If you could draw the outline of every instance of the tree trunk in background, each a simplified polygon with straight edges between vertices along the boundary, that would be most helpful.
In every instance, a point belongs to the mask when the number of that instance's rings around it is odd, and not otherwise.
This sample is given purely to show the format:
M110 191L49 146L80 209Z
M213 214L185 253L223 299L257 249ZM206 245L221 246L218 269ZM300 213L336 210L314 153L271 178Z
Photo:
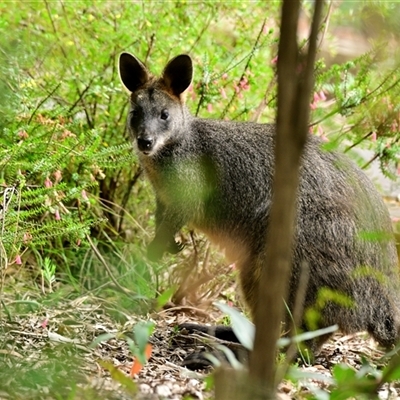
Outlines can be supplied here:
M296 199L299 182L299 169L301 157L308 133L309 107L313 85L313 77L318 28L324 0L316 0L311 33L308 45L308 53L304 55L299 54L296 34L301 0L283 0L278 57L278 101L277 130L275 156L275 172L273 192L273 201L270 216L270 223L266 246L266 258L260 281L258 308L255 320L256 332L254 348L250 360L250 376L255 386L260 388L258 398L267 399L275 397L277 383L275 379L276 375L276 343L280 335L281 322L284 316L284 301L287 297L287 291L291 270L293 235L296 217Z

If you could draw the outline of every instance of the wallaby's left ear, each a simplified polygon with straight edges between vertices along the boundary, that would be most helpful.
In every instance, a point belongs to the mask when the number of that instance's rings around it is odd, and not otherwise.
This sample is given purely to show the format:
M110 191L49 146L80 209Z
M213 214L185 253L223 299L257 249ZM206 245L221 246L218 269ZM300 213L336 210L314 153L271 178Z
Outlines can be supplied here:
M190 86L192 80L193 74L193 67L191 58L187 55L183 54L177 56L169 61L163 72L162 77L168 88L172 93L179 98L182 93Z
M142 62L138 59L129 53L121 53L119 60L119 73L121 81L126 89L131 93L135 91L140 87L144 85L149 79L149 74L146 68Z

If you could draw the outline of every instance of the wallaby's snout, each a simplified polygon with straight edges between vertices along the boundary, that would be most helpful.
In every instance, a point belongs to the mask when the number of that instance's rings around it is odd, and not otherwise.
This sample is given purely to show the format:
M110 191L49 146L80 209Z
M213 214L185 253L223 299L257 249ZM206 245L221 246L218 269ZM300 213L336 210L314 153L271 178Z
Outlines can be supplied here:
M132 135L133 140L136 141L136 146L139 152L143 155L148 156L152 156L158 152L165 144L169 137L168 136L169 131L167 127L159 123L158 119L151 117L138 122L131 121L130 128Z
M152 151L154 143L154 139L151 137L143 136L145 137L138 137L137 140L137 146L139 150L140 151L145 154L147 155L148 154Z

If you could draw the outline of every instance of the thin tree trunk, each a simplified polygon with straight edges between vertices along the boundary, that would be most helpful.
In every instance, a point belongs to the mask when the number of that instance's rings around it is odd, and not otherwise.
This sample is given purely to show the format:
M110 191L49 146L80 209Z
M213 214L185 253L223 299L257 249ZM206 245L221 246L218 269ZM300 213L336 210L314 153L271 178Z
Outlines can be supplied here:
M284 317L284 302L287 298L288 285L290 277L294 229L296 218L296 200L299 183L299 169L302 155L308 132L309 107L313 82L313 75L318 28L322 10L323 0L316 1L307 57L299 56L296 33L300 7L300 0L283 0L278 57L278 107L275 158L275 171L273 191L273 201L270 216L270 223L266 246L266 258L260 281L258 307L255 320L256 332L254 348L250 360L250 376L256 387L262 388L262 394L256 398L269 399L275 397L277 383L275 379L276 375L276 343L280 335L281 322Z

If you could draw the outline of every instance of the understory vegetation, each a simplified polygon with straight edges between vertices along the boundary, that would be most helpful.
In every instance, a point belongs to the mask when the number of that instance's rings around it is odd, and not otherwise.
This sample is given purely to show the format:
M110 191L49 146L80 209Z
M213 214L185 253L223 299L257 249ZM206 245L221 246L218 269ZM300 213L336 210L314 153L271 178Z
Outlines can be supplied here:
M83 375L77 366L83 364L85 356L77 350L70 329L75 326L90 332L84 347L103 334L95 343L116 338L128 343L131 354L145 362L146 343L154 325L144 324L134 330L135 323L166 305L197 307L219 298L241 309L241 302L234 285L237 272L200 234L186 230L180 233L185 249L178 256L164 256L162 263L149 263L145 257L145 249L154 231L154 197L150 186L143 176L129 139L125 123L128 108L127 97L118 78L117 57L123 51L132 52L157 74L170 58L181 53L190 53L195 65L195 78L187 96L187 103L193 114L204 117L245 121L273 122L276 111L276 62L279 34L280 2L167 2L47 1L37 2L0 2L0 220L1 229L0 250L1 293L0 324L0 397L11 398L33 398L100 398L92 391L78 392ZM325 13L320 52L315 71L315 93L310 105L312 112L310 131L326 140L326 148L348 152L363 168L378 161L384 174L391 179L397 179L400 132L400 88L398 32L399 5L395 2L331 2ZM308 393L309 398L340 399L365 395L367 399L376 388L370 380L382 379L382 384L400 379L400 370L394 361L388 367L376 366L366 360L361 373L345 366L337 366L329 390ZM29 345L14 339L13 333L30 324L58 335L63 348L39 347L32 351L46 353L46 358L31 359ZM335 44L341 28L368 47L343 55ZM101 366L133 396L134 386L103 360ZM108 316L111 325L94 329L97 313ZM372 155L369 159L362 159L352 151L356 148L369 149ZM305 25L309 20L309 4L305 1L302 16ZM307 30L299 33L306 47ZM85 325L85 306L91 321ZM304 379L293 372L291 379Z

